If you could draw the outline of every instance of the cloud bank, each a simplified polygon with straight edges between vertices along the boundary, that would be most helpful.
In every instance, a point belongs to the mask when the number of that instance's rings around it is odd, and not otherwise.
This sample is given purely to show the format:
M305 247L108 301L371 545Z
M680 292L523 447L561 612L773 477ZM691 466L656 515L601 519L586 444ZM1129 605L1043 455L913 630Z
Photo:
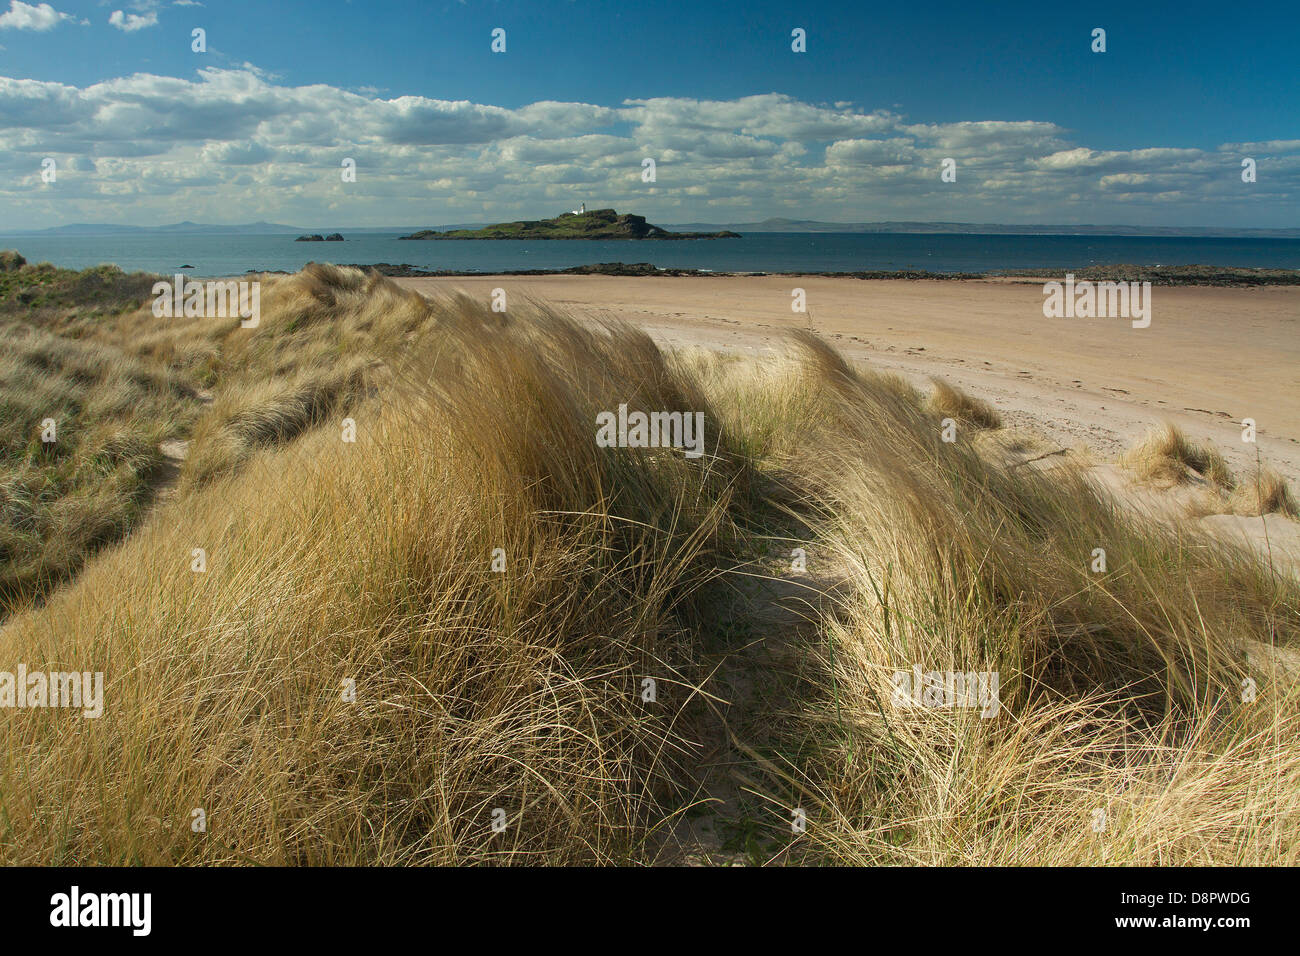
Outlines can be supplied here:
M187 219L220 222L256 220L365 225L483 221L555 214L580 202L639 211L660 222L750 220L772 215L837 220L913 220L1271 226L1295 224L1300 180L1300 140L1224 144L1211 150L1165 145L1129 150L1092 149L1049 120L915 123L892 111L847 103L817 104L774 93L723 100L666 97L628 100L616 106L544 101L515 108L414 96L382 97L326 85L286 86L254 66L202 69L191 80L140 73L79 88L61 83L0 77L0 218L18 229L78 221L156 223ZM53 10L12 1L22 23L47 23ZM339 174L344 157L356 160L356 181L345 183ZM1259 181L1242 182L1242 159L1255 159ZM56 161L57 182L41 182L41 161ZM642 182L643 158L656 161L657 182ZM956 160L956 182L941 182L942 161ZM120 29L147 19L113 12Z

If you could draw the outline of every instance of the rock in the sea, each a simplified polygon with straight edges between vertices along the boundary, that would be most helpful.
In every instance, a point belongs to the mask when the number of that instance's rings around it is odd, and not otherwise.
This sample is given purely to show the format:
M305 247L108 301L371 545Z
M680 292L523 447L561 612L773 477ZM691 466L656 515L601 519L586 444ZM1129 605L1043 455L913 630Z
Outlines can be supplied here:
M325 241L323 236L319 234L311 234L309 235L302 235L297 237L295 241Z
M334 233L325 237L325 241L344 241L344 237L338 233Z

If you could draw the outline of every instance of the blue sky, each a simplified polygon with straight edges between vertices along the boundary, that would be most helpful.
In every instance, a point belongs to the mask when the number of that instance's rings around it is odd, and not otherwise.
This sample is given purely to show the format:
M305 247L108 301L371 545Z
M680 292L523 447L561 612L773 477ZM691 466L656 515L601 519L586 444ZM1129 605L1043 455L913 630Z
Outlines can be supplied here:
M0 171L0 225L25 228L69 222L276 221L370 225L549 216L578 201L634 209L658 221L745 221L778 214L803 218L1275 226L1300 225L1299 5L970 3L588 2L318 2L0 0ZM357 159L357 182L340 182L341 158ZM792 28L807 30L807 53L790 51ZM506 29L506 53L490 52L492 28ZM1259 181L1242 183L1240 162L1255 158ZM643 157L657 159L657 182L640 180ZM190 50L194 27L207 30L207 53ZM1106 53L1090 50L1093 27L1106 29ZM939 181L944 158L956 160L957 182ZM57 182L41 182L41 160L55 159Z

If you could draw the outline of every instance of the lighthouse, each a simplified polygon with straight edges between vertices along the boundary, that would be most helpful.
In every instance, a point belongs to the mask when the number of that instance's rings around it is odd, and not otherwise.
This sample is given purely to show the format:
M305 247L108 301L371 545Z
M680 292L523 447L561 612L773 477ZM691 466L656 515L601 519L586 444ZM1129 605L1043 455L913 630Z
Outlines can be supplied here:
M585 215L585 201L580 204L580 208L577 210L573 210L571 214L578 215Z

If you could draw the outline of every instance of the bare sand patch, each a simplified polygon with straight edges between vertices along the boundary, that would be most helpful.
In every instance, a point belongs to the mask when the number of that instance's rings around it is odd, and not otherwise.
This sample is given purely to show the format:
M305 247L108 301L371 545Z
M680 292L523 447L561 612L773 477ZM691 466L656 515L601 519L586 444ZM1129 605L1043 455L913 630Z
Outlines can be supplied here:
M756 357L777 352L787 329L811 328L852 360L897 373L923 389L935 375L994 405L1006 427L1042 437L1037 455L1065 449L1085 450L1099 485L1127 508L1166 521L1190 520L1222 540L1242 543L1267 557L1282 574L1300 574L1300 525L1276 514L1265 519L1198 513L1195 489L1159 490L1144 488L1111 464L1153 425L1171 421L1195 441L1212 443L1244 481L1255 472L1256 455L1295 486L1300 484L1300 288L1154 287L1150 328L1134 329L1127 319L1045 319L1041 283L1016 279L960 280L862 280L836 277L740 276L713 277L485 276L394 280L429 295L461 291L487 302L493 288L505 288L509 296L542 301L570 315L617 318L642 326L662 345L702 347ZM1257 445L1242 442L1241 420L1257 422ZM805 289L808 313L792 312L791 291Z
M1011 426L1033 426L1064 446L1085 443L1103 457L1114 457L1154 424L1169 419L1195 440L1214 442L1239 472L1254 466L1255 447L1241 443L1241 419L1257 421L1260 457L1293 482L1300 479L1300 288L1157 287L1152 290L1153 319L1150 328L1134 329L1125 319L1045 319L1040 284L1011 280L862 280L836 277L738 276L716 277L486 276L395 280L429 294L462 290L479 298L502 286L510 295L543 300L567 312L620 318L646 328L661 342L761 355L777 347L784 329L812 328L849 356L901 374L920 385L936 374L993 403ZM791 289L806 290L808 314L791 312Z

